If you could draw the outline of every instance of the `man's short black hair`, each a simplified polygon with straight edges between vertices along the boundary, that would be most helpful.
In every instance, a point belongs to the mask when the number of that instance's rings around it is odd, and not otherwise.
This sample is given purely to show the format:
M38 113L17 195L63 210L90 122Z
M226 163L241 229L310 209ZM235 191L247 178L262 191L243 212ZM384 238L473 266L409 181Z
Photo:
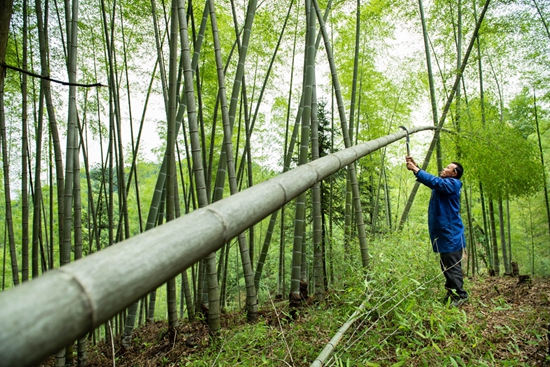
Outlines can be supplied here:
M451 163L456 165L456 168L454 170L457 175L456 174L455 178L460 179L462 176L464 171L463 167L460 163L456 162L451 162Z

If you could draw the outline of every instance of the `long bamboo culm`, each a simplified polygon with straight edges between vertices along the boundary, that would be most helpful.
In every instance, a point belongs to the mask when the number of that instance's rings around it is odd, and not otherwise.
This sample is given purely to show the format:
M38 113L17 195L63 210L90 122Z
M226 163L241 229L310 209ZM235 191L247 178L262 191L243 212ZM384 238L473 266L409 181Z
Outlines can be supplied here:
M252 225L258 222L293 199L316 183L372 152L405 137L405 132L401 130L396 133L354 146L316 160L179 218L55 270L50 271L38 278L0 294L0 357L0 366L29 366L34 365L105 322L156 288L220 247ZM409 129L410 134L436 128L428 126Z

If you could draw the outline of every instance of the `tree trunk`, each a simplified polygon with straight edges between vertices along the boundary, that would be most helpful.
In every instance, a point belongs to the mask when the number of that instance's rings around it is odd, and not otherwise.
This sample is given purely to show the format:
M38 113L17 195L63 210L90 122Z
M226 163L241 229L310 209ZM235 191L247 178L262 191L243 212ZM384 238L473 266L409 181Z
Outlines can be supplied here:
M80 164L78 150L77 148L74 158L74 164L75 172L79 172L73 176L74 183L73 190L74 201L73 205L74 215L74 259L75 261L82 258L82 210L80 176ZM77 354L78 366L85 366L87 358L87 337L83 337L77 340ZM78 138L75 138L77 147L78 145ZM77 135L77 131L75 129L75 135Z
M427 169L433 151L437 144L439 139L440 130L443 126L455 95L460 85L460 82L466 66L473 47L488 7L490 0L486 0L483 10L480 17L477 21L471 40L459 69L456 75L454 83L445 105L437 126L438 127L431 142L426 156L422 165L422 169ZM402 215L398 228L401 230L406 222L411 207L419 187L420 183L416 182L407 201L407 203Z
M237 194L237 187L235 165L232 150L232 125L227 104L225 92L225 85L221 53L221 49L218 36L217 21L214 9L214 2L211 0L209 2L215 50L218 80L219 96L221 102L223 126L224 130L224 148L227 161L226 165L228 172L230 191L232 195ZM249 249L247 245L244 233L238 234L238 240L241 256L245 280L247 297L247 317L249 321L255 320L257 316L257 297L254 285L254 276L250 259Z
M39 275L39 264L40 246L43 242L42 232L41 207L43 203L41 180L39 178L41 174L42 154L43 124L43 92L41 88L39 98L39 103L38 118L35 135L36 150L35 157L35 174L34 189L33 212L32 250L32 277L34 278Z
M505 234L506 226L504 219L504 215L503 200L499 195L498 205L499 223L499 227L501 242L503 260L505 271L504 275L511 275L510 257L509 256L506 238Z
M72 233L73 225L73 202L74 174L74 161L77 154L76 135L76 121L77 117L76 104L76 85L70 85L69 90L68 115L67 128L66 149L65 182L63 203L62 203L64 215L63 226L63 240L60 257L61 265L65 265L71 262ZM76 83L77 61L77 51L78 43L77 39L78 31L78 0L74 0L72 4L70 18L67 20L68 24L68 31L67 35L68 45L68 56L69 83ZM69 8L65 11L68 15Z
M550 203L547 184L547 175L545 166L544 157L542 146L540 130L539 125L537 104L536 99L536 94L533 90L533 105L537 138L538 145L541 164L542 168L543 178L543 185L545 201L545 206L547 217L547 222L549 233L550 235Z
M316 302L324 302L325 284L324 280L326 276L323 258L323 242L322 213L321 190L321 182L316 182L312 189L313 219L313 238L314 260L314 281L315 285L314 290ZM311 130L312 160L319 159L319 135L317 113L317 103L315 87L313 89L313 97L311 113Z
M177 92L177 76L178 60L177 62L178 50L177 46L178 40L178 0L172 0L172 7L171 9L169 50L170 59L169 63L167 123L167 144L166 148L167 166L166 193L167 191L166 204L166 217L167 222L173 220L175 216L175 188L177 187L176 178L175 152L176 132ZM170 327L174 328L178 326L177 303L176 278L174 277L167 282L167 299L168 321Z
M2 150L2 156L4 180L4 188L6 224L8 235L8 239L10 251L13 284L16 286L20 284L19 273L13 223L10 188L10 172L8 154L8 144L6 130L4 111L4 78L0 79L0 134Z
M489 201L489 209L490 231L492 247L493 263L494 268L493 269L496 276L498 276L500 272L500 266L498 250L498 246L496 230L494 208L492 198Z
M6 51L9 37L9 29L13 7L13 0L0 0L0 9L4 9L0 13L0 83L3 87L3 83L5 76L5 66L4 68Z
M252 175L251 148L250 138L259 110L261 100L273 65L286 28L287 23L290 17L291 11L295 0L292 0L287 13L281 32L280 31L278 42L270 62L262 88L260 95L251 125L247 124L246 127L246 143L244 155L241 161L241 167L245 166L242 163L245 159L245 154L247 155L247 159L249 179L249 186L252 186ZM255 270L254 282L256 290L256 292L259 292L259 283L271 241L277 218L278 211L272 214L270 220L258 261ZM288 153L287 152L288 126L289 116L287 113L287 122L285 132L285 147L283 153L284 161L283 172L287 172L289 163L285 163L290 161L294 145L295 135L293 134L294 139L291 143L292 150ZM294 69L294 60L292 63L291 70ZM292 85L292 71L291 72L291 80L290 84ZM289 95L289 107L291 99ZM292 94L290 90L290 95Z
M63 206L64 178L61 148L51 90L50 81L46 79L41 79L41 89L44 94L47 109L50 133L51 141L54 153L56 177L56 189L58 204L58 222L57 222L59 241L61 244L63 229ZM50 75L48 57L49 51L45 23L44 19L47 19L47 14L42 14L42 5L41 0L36 0L35 5L40 53L41 75ZM49 267L53 269L53 248L54 244L53 223L53 195L50 194L51 205L50 206L50 246ZM50 185L52 191L54 185ZM50 176L53 180L52 174Z
M351 134L349 133L347 120L345 115L342 95L332 51L326 30L324 20L321 14L318 2L316 0L312 0L320 26L331 71L332 81L336 95L339 115L345 147L347 148L351 147ZM362 262L363 268L368 268L370 259L366 237L366 233L361 205L359 187L358 187L355 164L349 166L350 174L356 223L360 248Z
M423 34L427 68L428 77L430 94L430 98L432 113L432 117L434 126L438 126L437 105L435 93L435 86L432 69L430 51L427 28L424 14L424 10L422 0L418 0ZM437 156L437 168L438 172L441 172L443 168L441 150L440 143L438 139L436 148Z
M301 130L301 140L299 154L299 165L306 164L308 160L310 133L311 110L314 78L315 42L315 28L314 15L311 5L311 0L305 0L307 30L306 31L306 56L304 62L303 101L302 125ZM305 220L306 216L305 213L306 193L304 192L297 197L296 202L294 225L294 235L292 259L291 282L291 287L289 297L289 301L290 307L299 307L303 299L304 292L301 292L302 282L307 285L307 279L302 279L302 259L305 255L304 252Z
M22 122L21 132L22 136L21 159L21 201L22 219L21 223L22 229L22 282L29 280L29 212L28 189L29 154L28 143L28 115L27 110L28 106L27 75L22 73L21 80L22 106L21 124ZM28 45L27 24L27 1L23 0L23 31L22 68L27 71L27 49Z

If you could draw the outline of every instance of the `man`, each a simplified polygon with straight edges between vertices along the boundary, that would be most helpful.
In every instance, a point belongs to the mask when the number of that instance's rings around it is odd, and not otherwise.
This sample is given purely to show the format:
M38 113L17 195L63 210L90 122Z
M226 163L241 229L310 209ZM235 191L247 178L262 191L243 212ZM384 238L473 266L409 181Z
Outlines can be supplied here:
M457 307L463 304L468 299L468 294L463 288L463 277L461 263L463 252L466 246L463 223L460 214L460 196L462 185L460 179L463 173L463 168L458 162L453 162L443 169L438 178L420 169L411 156L406 156L407 169L413 171L416 177L417 181L432 189L428 210L428 225L433 251L440 254L440 264L446 279L445 287L447 291L445 302L451 301L451 305Z

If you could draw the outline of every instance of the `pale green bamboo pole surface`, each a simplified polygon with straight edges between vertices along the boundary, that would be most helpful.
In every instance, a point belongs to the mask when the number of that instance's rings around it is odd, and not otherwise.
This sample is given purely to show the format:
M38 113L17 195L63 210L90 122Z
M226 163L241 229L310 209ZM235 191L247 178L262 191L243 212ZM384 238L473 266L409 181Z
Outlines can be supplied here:
M323 366L343 337L345 333L349 328L362 313L367 303L368 302L364 301L346 322L342 326L328 343L319 355L311 365L310 367L319 367Z
M32 366L39 362L108 320L145 295L220 247L252 225L258 222L293 199L316 183L368 154L405 137L405 131L401 130L396 133L354 146L303 165L217 202L69 264L0 294L0 357L0 366ZM410 128L409 134L427 130L435 130L433 126Z

